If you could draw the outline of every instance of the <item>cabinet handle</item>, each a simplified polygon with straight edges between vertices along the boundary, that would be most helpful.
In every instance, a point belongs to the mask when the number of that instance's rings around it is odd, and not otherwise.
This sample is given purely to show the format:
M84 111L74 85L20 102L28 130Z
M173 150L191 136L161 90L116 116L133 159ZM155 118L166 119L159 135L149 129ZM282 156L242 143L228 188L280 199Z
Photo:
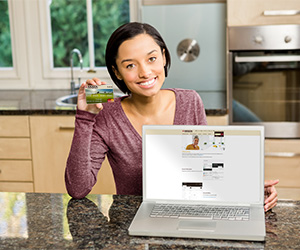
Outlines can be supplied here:
M265 153L265 156L268 157L281 157L288 158L299 157L300 155L300 153L288 152L269 152Z
M76 128L73 126L59 126L59 130L65 130L63 131L69 130L73 130Z
M267 10L263 12L263 15L266 16L291 16L298 15L300 14L300 10Z

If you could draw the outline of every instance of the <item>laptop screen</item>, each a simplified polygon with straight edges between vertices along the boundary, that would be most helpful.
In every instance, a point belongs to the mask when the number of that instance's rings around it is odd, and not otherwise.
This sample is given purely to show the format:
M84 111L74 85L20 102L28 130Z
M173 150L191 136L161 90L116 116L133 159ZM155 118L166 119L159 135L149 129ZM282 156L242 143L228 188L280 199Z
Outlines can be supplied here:
M148 125L143 127L143 173L144 183L143 189L144 199L151 200L165 200L210 201L224 203L262 203L263 199L264 157L264 134L263 127L258 126L163 126Z

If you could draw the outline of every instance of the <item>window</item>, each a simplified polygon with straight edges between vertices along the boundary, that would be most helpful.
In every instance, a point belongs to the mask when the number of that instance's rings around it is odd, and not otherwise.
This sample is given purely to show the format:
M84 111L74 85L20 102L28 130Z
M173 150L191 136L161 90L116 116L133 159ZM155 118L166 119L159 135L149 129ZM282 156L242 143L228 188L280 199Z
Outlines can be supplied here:
M9 15L8 4L7 0L1 0L0 3L0 17L1 15L0 24L0 67L13 67L12 55L11 40L10 30Z
M83 66L92 68L105 66L105 47L110 35L116 28L125 23L129 22L129 0L89 0L85 1L81 0L52 0L49 5L50 10L53 56L53 67L70 67L70 53L73 48L77 48L81 51L83 59Z
M70 53L75 47L81 51L83 58L83 72L79 71L77 59L74 55L74 74L80 74L82 80L94 77L98 77L107 82L111 81L105 65L104 57L106 44L110 35L117 27L126 22L138 20L138 8L140 0L27 0L0 0L0 89L9 89L18 87L24 89L63 89L70 88Z
M26 47L27 43L25 33L24 11L23 7L24 1L6 0L0 0L0 68L1 72L0 77L0 88L9 88L10 84L14 84L14 86L23 87L28 85L28 71L26 67L27 63L26 58L27 54Z

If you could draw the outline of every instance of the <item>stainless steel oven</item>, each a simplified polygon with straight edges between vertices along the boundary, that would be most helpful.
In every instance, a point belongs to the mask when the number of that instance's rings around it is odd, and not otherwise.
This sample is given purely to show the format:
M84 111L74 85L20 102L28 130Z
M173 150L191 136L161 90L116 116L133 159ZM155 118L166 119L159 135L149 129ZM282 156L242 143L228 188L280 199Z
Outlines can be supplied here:
M265 133L267 138L300 138L300 25L268 25L265 26L228 27L228 34L229 41L228 46L229 50L228 57L228 100L230 124L263 124L265 127Z

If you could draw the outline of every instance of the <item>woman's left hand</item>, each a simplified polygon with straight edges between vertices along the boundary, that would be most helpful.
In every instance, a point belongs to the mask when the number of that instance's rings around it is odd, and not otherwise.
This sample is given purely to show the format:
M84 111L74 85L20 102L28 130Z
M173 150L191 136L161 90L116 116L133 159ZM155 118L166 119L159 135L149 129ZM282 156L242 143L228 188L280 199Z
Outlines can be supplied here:
M264 208L265 212L271 209L277 205L278 198L277 196L277 192L275 186L279 181L280 180L267 180L269 181L265 181L264 188L265 186L265 203Z

